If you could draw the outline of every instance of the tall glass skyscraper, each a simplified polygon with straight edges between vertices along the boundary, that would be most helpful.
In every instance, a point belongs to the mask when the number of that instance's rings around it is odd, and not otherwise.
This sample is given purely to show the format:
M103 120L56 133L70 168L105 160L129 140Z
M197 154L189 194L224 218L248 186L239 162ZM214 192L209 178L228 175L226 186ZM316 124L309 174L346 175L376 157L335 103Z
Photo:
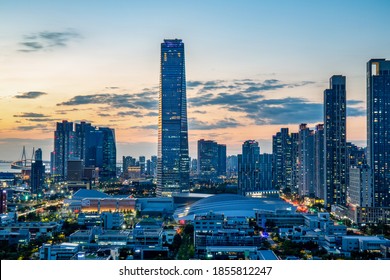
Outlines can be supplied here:
M76 158L76 136L73 130L73 123L65 120L61 122L57 122L56 129L54 136L54 166L53 171L56 181L66 180L67 170L67 161Z
M116 178L116 149L115 130L107 127L99 127L99 131L103 132L103 142L102 167L99 171L99 180L103 181L107 181Z
M390 207L390 61L383 59L372 59L367 64L367 163L371 167L373 190L374 188L374 207Z
M186 96L185 62L184 49L184 43L180 39L166 40L161 45L160 80L159 107L158 151L157 184L156 196L170 196L174 193L178 193L189 189L189 163L188 140L188 134Z

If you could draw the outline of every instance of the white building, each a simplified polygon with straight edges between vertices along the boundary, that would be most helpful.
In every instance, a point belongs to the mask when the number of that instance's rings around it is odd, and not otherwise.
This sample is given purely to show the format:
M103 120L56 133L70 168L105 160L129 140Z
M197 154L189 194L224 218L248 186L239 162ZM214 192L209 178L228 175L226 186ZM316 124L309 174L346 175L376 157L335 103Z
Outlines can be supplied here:
M358 251L362 252L365 251L378 251L378 253L381 249L381 245L385 245L386 246L390 245L390 240L380 236L343 236L342 239L342 250L347 252Z
M40 246L39 252L39 256L40 260L69 260L73 258L79 251L80 250L80 246L79 244L69 243L63 243L58 245L47 244L43 244L41 248Z

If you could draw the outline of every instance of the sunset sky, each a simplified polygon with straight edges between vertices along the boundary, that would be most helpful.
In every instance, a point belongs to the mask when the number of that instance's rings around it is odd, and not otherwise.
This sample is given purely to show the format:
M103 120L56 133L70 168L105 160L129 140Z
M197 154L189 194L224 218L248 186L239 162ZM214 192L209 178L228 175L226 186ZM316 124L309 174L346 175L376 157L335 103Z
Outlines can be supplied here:
M181 38L185 44L190 155L196 158L196 141L202 138L215 140L226 145L228 154L238 154L245 139L259 140L262 152L271 152L272 135L285 126L296 132L300 123L308 123L311 128L322 121L322 109L323 91L327 88L331 75L346 75L348 104L347 139L364 147L366 136L365 69L367 61L372 58L390 58L390 1L151 1L12 1L0 0L0 160L14 160L19 158L24 144L29 154L33 147L42 148L44 160L49 159L53 146L53 132L57 121L88 121L97 126L108 126L116 129L117 155L149 156L157 154L157 128L160 45L164 38Z

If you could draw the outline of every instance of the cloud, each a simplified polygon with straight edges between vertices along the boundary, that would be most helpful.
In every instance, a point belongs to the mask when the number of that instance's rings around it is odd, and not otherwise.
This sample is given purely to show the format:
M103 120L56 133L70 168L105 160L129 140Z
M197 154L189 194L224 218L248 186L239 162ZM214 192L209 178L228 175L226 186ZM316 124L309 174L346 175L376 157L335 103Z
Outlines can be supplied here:
M59 120L60 119L48 118L33 118L29 119L25 119L28 121L35 122L51 122Z
M69 112L79 111L79 109L77 108L72 108L74 109L66 110L56 110L55 112L58 114L65 115Z
M76 39L81 38L81 35L75 31L71 30L60 32L55 32L45 31L24 36L23 41L19 43L23 48L17 51L29 53L32 52L36 52L44 50L52 50L59 47L66 47L71 41Z
M138 118L142 118L143 116L140 112L136 111L128 111L124 112L120 112L116 115L120 117L132 116Z
M46 130L47 128L46 126L41 124L36 124L38 125L34 125L18 126L17 128L18 130L25 131L38 130L36 129L42 130Z
M103 117L110 117L111 115L110 114L102 113L98 113L98 116Z
M156 112L150 112L146 114L145 115L145 116L149 116L154 117L160 115Z
M203 111L201 110L196 110L191 113L201 114L205 114L208 112L204 110Z
M158 108L158 92L151 89L144 89L143 91L131 94L127 93L122 94L110 93L103 93L91 95L77 95L66 101L57 104L57 106L69 106L92 105L104 105L104 107L100 107L100 112L99 116L104 117L108 117L110 116L109 112L120 109L121 110L115 114L119 117L123 117L130 116L140 118L147 116L151 116L153 117L158 116L157 110ZM123 108L131 110L126 111Z
M297 83L288 83L275 79L269 79L261 81L250 79L244 79L238 80L227 81L221 80L202 82L204 83L196 82L198 91L195 97L189 97L188 102L189 106L194 106L219 105L226 108L230 108L233 111L243 111L239 109L237 110L237 106L241 106L245 107L245 105L251 106L251 103L260 101L266 97L267 93L279 89L301 87L309 84L313 84L315 82L308 81L304 81Z
M364 101L360 100L347 100L347 105L350 105L351 106L364 104Z
M192 87L196 87L204 84L202 83L204 82L198 81L187 81L187 82L186 86L190 88Z
M319 103L313 103L304 98L300 98L286 97L288 98L263 100L258 102L252 107L246 108L250 111L246 112L248 118L252 118L257 125L274 124L285 124L308 123L319 122L323 120L323 104Z
M152 124L148 124L150 125L133 126L131 128L143 129L148 130L156 130L158 129L158 125Z
M61 103L57 104L57 106L63 105L68 106L73 106L89 104L106 104L110 102L111 95L109 94L97 94L95 95L81 95L75 96L68 101Z
M29 112L27 113L23 113L19 115L13 115L13 117L30 118L45 118L50 117L50 116L38 113Z
M47 95L47 93L38 91L29 91L31 92L26 92L19 95L14 96L14 98L23 99L34 99L39 97L43 95Z
M109 105L112 109L123 108L142 109L153 110L157 110L158 100L158 92L154 91L146 91L132 94L124 93L126 94L118 94L106 93L90 95L78 95L71 98L70 100L57 104L57 106L74 106L90 104L100 104Z
M204 130L219 129L230 128L240 126L240 123L235 120L231 118L226 118L215 123L209 123L195 119L196 118L190 118L188 123L189 129L198 130Z

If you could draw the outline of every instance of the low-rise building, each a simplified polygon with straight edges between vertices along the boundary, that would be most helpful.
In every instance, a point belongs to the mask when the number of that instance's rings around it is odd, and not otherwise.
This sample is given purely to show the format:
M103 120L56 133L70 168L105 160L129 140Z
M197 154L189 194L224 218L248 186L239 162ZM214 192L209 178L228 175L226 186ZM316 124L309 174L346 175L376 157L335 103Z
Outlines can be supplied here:
M160 221L153 219L144 219L135 225L132 236L133 236L133 239L134 245L139 246L152 246L161 245L161 240L160 238L162 234L163 230L163 223Z
M255 246L208 246L206 249L206 259L223 260L237 260L241 259L250 260L277 260L279 259L272 250L260 250Z
M57 245L49 244L44 244L40 247L39 252L39 259L42 260L69 260L73 258L80 250L80 246L79 244L69 243L62 243Z
M195 232L210 232L218 230L222 230L225 222L225 216L222 214L216 214L211 211L205 215L196 215L193 222Z
M301 213L297 213L291 210L283 209L277 209L273 211L271 210L261 210L255 212L255 217L257 225L263 228L267 228L267 225L271 224L278 227L290 227L302 225L304 224L304 217Z
M41 236L45 236L49 237L53 236L53 234L60 231L62 227L63 226L59 223L55 222L46 222L48 223L40 222L18 222L14 223L8 223L10 224L0 226L0 230L7 230L11 232L19 232L22 230L27 230L31 233L31 238L37 238Z
M101 226L105 229L121 229L121 228L124 223L124 217L123 213L119 212L105 212L101 213L95 212L88 212L86 213L82 212L78 214L78 224L86 226L87 228L91 228L96 226L100 227Z
M92 229L88 229L90 230L79 230L71 234L70 233L69 240L72 244L73 243L84 245L89 245L94 239L94 230Z
M117 246L122 247L126 246L130 244L132 239L132 230L105 230L99 227L95 227L88 230L79 230L75 232L69 236L69 241L73 243L82 245L86 247L93 247L100 246L104 247L111 246Z
M3 242L7 244L8 245L21 244L25 245L29 243L30 241L31 234L30 233L27 229L20 229L19 231L13 232L9 230L0 230L0 241L3 245Z
M366 224L375 224L379 223L390 224L390 207L363 207L350 204L349 207L348 217L355 223L359 225Z
M342 239L342 244L341 248L342 250L347 252L358 251L362 252L365 251L376 251L380 252L381 248L382 245L386 246L390 246L390 240L387 239L381 236L343 236Z

